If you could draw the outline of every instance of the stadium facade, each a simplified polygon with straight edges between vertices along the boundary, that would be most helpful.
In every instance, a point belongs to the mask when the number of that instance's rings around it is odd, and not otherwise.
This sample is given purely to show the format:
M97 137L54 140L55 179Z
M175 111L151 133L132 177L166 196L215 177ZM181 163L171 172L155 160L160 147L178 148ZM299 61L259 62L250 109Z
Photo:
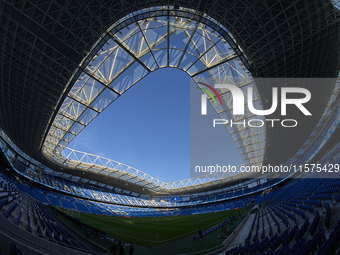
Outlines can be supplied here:
M271 109L272 103L272 88L298 87L307 89L312 96L305 105L312 116L304 115L294 107L288 107L284 118L299 120L299 125L290 129L278 124L273 128L269 120L282 118L279 110L267 116L256 116L246 106L246 113L241 116L233 115L232 91L218 87L217 92L223 104L216 106L214 97L205 92L208 100L222 119L226 118L239 122L261 119L264 126L226 126L236 145L246 166L293 164L297 166L321 162L339 166L339 122L340 118L339 95L340 38L339 3L335 1L199 1L74 1L65 3L61 1L2 1L0 5L1 47L1 86L0 115L2 167L9 170L23 184L19 185L3 176L7 200L3 202L7 219L14 212L18 222L20 207L29 202L34 210L45 213L41 205L34 205L35 201L68 209L107 215L153 216L176 215L221 211L245 206L261 194L286 184L289 177L304 177L304 170L285 173L262 173L260 178L255 174L244 172L233 176L217 174L166 183L123 163L67 148L68 144L97 116L118 98L145 76L159 68L174 67L183 70L190 75L200 88L208 78L216 84L231 84L246 92L250 87L253 92L252 102L257 110ZM319 182L311 184L315 188L334 184L323 180L334 175L318 175ZM281 215L276 205L271 205L270 211ZM31 233L32 228L26 219L25 227ZM50 238L55 238L55 230L48 228L51 234ZM38 234L38 227L37 222L33 228ZM80 251L90 251L80 246Z

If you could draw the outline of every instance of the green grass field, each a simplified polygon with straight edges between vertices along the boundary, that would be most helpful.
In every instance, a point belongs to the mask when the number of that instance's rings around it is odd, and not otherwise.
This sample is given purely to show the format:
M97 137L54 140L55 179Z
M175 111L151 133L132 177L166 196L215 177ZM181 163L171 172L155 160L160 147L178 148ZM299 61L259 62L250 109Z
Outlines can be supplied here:
M80 221L99 230L105 231L106 235L116 240L122 240L126 242L134 244L136 254L175 254L186 253L205 250L219 245L224 241L217 237L223 233L221 227L204 236L203 240L194 240L193 237L197 235L200 227L204 231L222 222L237 211L230 210L228 211L197 215L162 217L138 218L130 218L107 216L103 216L84 213L79 213ZM240 219L233 221L233 225L227 225L228 232L231 232L234 227L241 222L248 212L248 210L241 210L242 216ZM91 236L91 239L100 245L107 248L108 252L112 242L107 240L99 240L95 236ZM69 225L84 236L84 230L79 227L80 229L63 219ZM149 247L151 242L152 248Z
M139 245L148 246L151 242L155 246L181 238L190 235L190 234L197 235L198 231L200 227L204 230L214 226L215 225L220 223L234 213L234 210L224 212L196 215L177 216L167 217L134 218L129 218L106 216L101 216L89 214L81 214L80 221L84 222L87 224L105 232L109 235L122 239L128 242L132 242Z

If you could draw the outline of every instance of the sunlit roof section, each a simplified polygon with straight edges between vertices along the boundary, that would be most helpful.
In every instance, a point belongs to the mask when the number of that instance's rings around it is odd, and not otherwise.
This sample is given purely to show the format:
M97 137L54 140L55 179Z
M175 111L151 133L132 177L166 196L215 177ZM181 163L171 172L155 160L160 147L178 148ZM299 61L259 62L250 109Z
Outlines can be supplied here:
M96 173L111 177L114 177L124 181L140 185L147 189L157 192L164 193L183 191L183 190L192 191L198 188L205 188L223 184L237 180L251 177L249 173L240 171L241 165L236 167L235 175L228 172L224 172L205 175L189 179L172 182L165 182L151 176L150 175L128 165L106 158L69 148L65 148L60 155L54 155L54 160L60 162L60 165L64 167L77 168L79 171ZM261 177L265 178L270 175L265 174ZM252 177L257 176L254 173Z
M174 10L172 6L145 9L130 15L113 25L92 48L70 81L65 97L53 120L43 145L42 150L46 156L60 163L65 162L61 153L72 140L76 136L102 111L141 79L156 69L164 67L173 67L181 69L188 73L197 83L206 79L212 79L214 83L236 85L245 92L250 85L254 90L253 104L256 109L262 109L260 98L251 76L247 71L247 62L242 50L226 29L216 21L196 11L182 8ZM257 165L262 163L265 144L265 127L235 125L227 127L233 138L240 152L245 164ZM231 119L235 122L247 121L254 119L254 115L245 106L246 112L241 116L232 115L232 94L224 89L218 89L219 94L224 103L214 108L220 117L226 119ZM214 100L207 95L209 100Z

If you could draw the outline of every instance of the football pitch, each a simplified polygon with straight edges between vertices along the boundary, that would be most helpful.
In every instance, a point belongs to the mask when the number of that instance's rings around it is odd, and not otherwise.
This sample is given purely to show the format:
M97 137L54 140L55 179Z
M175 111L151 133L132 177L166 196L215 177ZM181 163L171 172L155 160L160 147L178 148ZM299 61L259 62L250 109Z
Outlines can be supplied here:
M193 240L198 233L199 228L205 231L218 224L221 223L231 215L235 214L238 210L231 210L220 212L196 215L177 216L165 217L140 217L133 218L99 215L76 212L76 216L81 221L92 227L105 232L108 239L103 239L95 235L90 235L90 240L107 249L108 254L113 243L112 240L116 241L121 240L126 243L134 243L135 254L144 255L169 255L189 253L197 255L205 254L220 247L224 239L219 238L221 235L230 234L233 230L244 218L250 211L250 209L240 209L241 217L229 224L225 225L226 231L221 226L207 234L201 239ZM72 221L59 214L57 217L70 227L85 237L84 228ZM51 212L51 208L47 207Z
M150 245L155 246L161 245L179 239L190 236L191 241L196 234L198 234L198 230L200 227L204 231L224 221L232 214L236 213L236 210L229 210L227 211L214 213L194 215L163 217L131 218L123 217L103 216L84 213L80 214L80 221L105 232L107 236L143 246L149 247Z

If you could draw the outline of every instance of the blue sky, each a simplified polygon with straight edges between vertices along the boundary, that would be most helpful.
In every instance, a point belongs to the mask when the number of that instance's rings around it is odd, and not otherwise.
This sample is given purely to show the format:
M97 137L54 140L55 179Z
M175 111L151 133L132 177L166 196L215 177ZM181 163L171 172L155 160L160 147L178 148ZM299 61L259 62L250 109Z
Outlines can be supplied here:
M190 79L189 75L179 69L169 68L163 68L153 72L140 81L110 105L85 128L67 147L97 155L127 164L164 181L168 182L177 181L190 178ZM222 129L227 139L224 143L229 157L236 162L242 163L238 151L227 130ZM210 112L214 112L211 107Z

